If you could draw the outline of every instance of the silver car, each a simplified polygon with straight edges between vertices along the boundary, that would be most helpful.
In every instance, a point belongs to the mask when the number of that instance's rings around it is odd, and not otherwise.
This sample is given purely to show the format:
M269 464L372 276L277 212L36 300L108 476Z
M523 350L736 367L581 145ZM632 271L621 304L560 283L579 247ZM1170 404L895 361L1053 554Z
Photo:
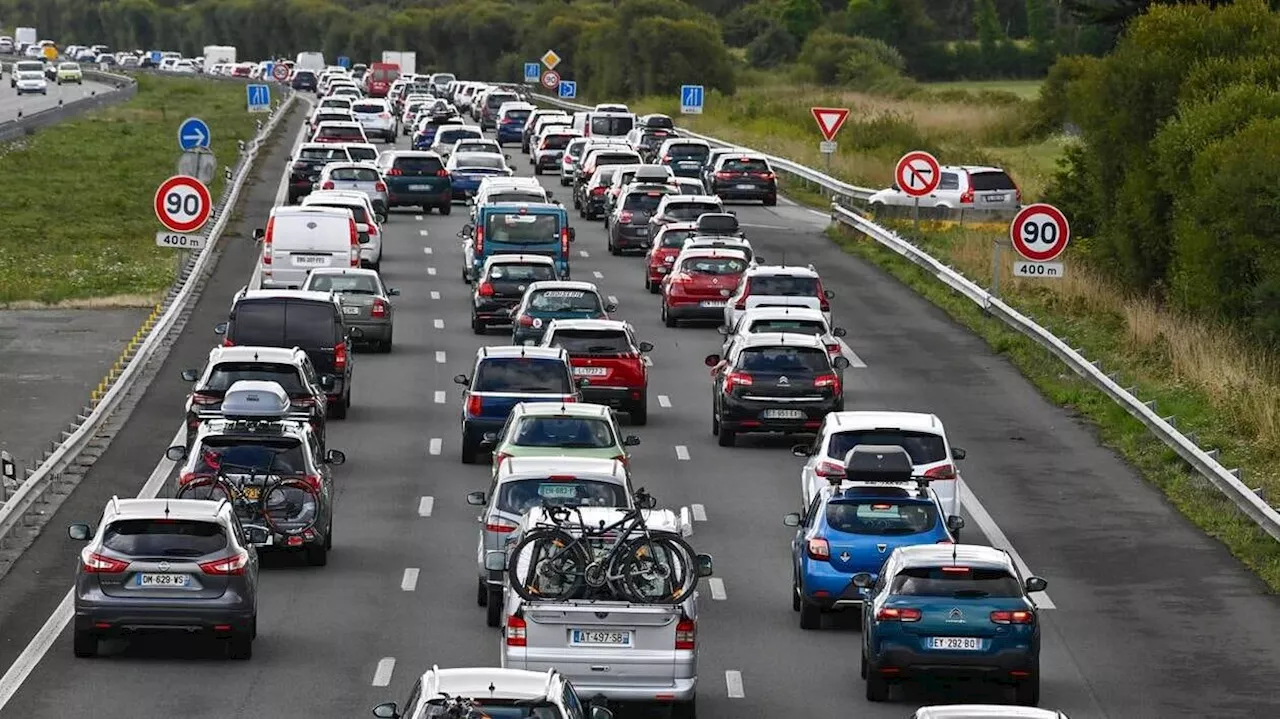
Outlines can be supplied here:
M323 190L353 191L362 192L367 195L375 213L386 215L389 204L388 188L378 168L373 163L359 162L333 163L325 166L313 188L314 191Z
M79 556L74 589L73 652L79 658L96 656L100 639L146 632L203 633L223 640L231 659L250 659L257 629L256 614L259 560L254 544L268 541L266 529L240 526L229 503L179 499L120 499L113 497L105 507L99 528L82 523L69 525L70 538L87 543Z
M377 137L388 143L394 143L397 136L397 126L396 119L389 104L386 100L378 99L362 99L352 104L352 112L359 123L363 126L366 136L372 138Z
M995 167L977 166L942 166L938 186L927 196L919 199L920 206L933 208L977 210L1017 210L1021 205L1021 191L1015 182L1004 170ZM868 202L873 210L888 206L913 206L916 200L897 187L895 185L870 195Z
M362 331L359 342L367 343L383 353L391 352L394 327L394 308L391 298L400 295L399 290L385 287L377 271L367 269L345 268L318 268L309 273L302 290L337 293L342 308L344 324L350 327L359 327Z

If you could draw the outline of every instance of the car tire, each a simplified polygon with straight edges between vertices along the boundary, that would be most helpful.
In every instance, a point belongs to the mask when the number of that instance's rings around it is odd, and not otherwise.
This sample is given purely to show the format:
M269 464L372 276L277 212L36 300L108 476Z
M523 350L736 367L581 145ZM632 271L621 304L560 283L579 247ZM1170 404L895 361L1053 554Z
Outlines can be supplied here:
M387 339L379 342L378 348L378 352L382 354L387 354L392 352L393 343L390 337Z
M800 590L798 581L793 575L793 582L791 586L791 600L793 612L799 612L802 607L802 602L800 598Z
M720 426L717 436L718 445L722 447L729 447L731 448L736 446L736 432L725 429L723 426ZM802 617L803 615L803 608L802 610Z
M333 546L333 526L331 521L325 532L325 541L324 546L326 550L332 550ZM256 618L255 620L255 630L256 628Z
M776 206L777 202L777 195L770 195L765 198L763 202L764 206Z
M305 548L305 556L306 562L309 566L318 567L326 566L328 562L328 550L324 545L316 546L312 545Z
M477 593L476 600L478 606L483 607L487 606L489 593L487 585L484 579L478 577L477 582Z
M446 216L451 214L452 207L452 203L446 203L439 206L439 210L440 214Z
M868 665L865 683L865 697L867 701L879 703L889 700L890 686L886 679L873 671Z
M697 714L696 705L696 698L686 702L679 702L671 705L671 719L696 719Z
M865 680L868 675L868 667L866 659L865 654L860 652L860 677Z
M664 325L669 328L673 328L677 327L677 320L669 313L666 302L664 301L661 306L661 318Z
M540 166L534 163L530 163L534 165L533 167L533 173L535 176L539 176L543 174Z
M82 630L75 630L73 633L73 652L75 657L80 658L91 658L96 656L98 652L99 640L98 636L90 631Z
M332 418L342 420L346 419L347 415L348 404L345 400L341 400L328 407L329 414Z
M500 627L503 609L502 597L500 592L490 592L487 597L486 602L486 625L489 627Z
M561 177L559 183L562 187L566 187L570 184L562 175Z
M1040 683L1038 665L1032 668L1029 677L1021 680L1015 685L1015 702L1020 705L1024 706L1033 707L1038 706L1040 698Z
M474 334L478 335L482 335L486 333L487 327L485 323L478 318L473 316L471 320L471 326Z
M647 386L642 393L642 397L636 404L632 406L629 413L630 417L630 424L637 426L645 426L647 423Z
M814 630L821 629L821 610L816 605L802 601L799 612L799 625L802 630ZM726 434L722 430L721 437Z
M226 651L228 659L237 660L248 660L252 658L253 634L247 630L240 631L234 631L230 637L226 640Z
M476 464L478 456L478 447L472 445L468 441L464 433L461 444L460 459L463 464Z

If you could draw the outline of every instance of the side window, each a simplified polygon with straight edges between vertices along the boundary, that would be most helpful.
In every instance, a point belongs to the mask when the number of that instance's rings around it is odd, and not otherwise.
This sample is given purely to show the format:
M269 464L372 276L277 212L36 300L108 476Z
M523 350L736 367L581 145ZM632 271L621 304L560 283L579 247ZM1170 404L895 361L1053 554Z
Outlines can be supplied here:
M822 494L817 494L806 511L803 519L805 528L811 526L815 517L816 517L823 499Z
M940 190L954 190L959 189L959 185L958 174L949 172L942 172L938 188Z
M562 702L566 711L566 715L565 719L586 719L585 711L579 698L576 692L568 682L564 682Z

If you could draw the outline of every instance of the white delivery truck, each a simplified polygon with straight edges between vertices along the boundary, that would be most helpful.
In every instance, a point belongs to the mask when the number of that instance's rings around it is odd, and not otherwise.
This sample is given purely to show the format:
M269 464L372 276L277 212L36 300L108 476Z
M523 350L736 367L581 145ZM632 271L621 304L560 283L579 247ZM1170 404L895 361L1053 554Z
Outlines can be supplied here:
M18 52L22 52L27 46L35 44L38 38L37 29L30 27L19 27L15 29L14 42Z
M237 50L234 46L223 46L211 45L204 47L203 52L204 63L203 70L205 74L212 74L212 69L215 65L222 64L236 64Z
M323 53L319 52L302 52L297 54L295 61L295 70L310 70L318 74L326 68L326 63Z
M391 63L399 66L400 75L412 75L416 74L416 52L406 51L383 51L381 63Z

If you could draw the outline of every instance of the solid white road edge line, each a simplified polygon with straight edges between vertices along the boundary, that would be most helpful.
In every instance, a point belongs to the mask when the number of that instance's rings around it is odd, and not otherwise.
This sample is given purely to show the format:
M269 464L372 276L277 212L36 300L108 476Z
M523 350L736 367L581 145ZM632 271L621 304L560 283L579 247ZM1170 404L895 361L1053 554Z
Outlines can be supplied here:
M713 600L722 601L726 600L727 596L724 584L723 579L717 577L713 577L708 580L711 596Z
M429 455L440 455L442 450L442 438L431 438L429 444Z
M447 401L447 395L446 391L434 391L434 403L439 404L445 404Z
M741 672L736 670L727 670L725 674L728 698L745 698L745 694Z
M420 500L418 510L419 517L429 517L432 515L434 504L434 498L431 496L423 496Z
M389 685L394 669L396 661L394 657L384 657L378 662L372 682L372 686L379 687L384 687Z
M670 398L666 395L661 394L657 396L659 404L662 408L670 408L672 405Z
M683 445L675 445L675 451L677 459L683 461L691 460L687 446Z
M400 586L402 591L415 591L420 572L418 568L405 568Z
M707 516L705 506L699 503L695 503L690 505L693 518L696 521L707 521Z
M837 339L841 348L842 353L850 363L850 367L855 368L866 368L867 366L863 360L857 355L843 339Z
M1026 577L1034 574L988 512L962 478L957 478L957 490L960 494L960 501L963 508L968 510L981 531L995 547L1003 549L1009 553L1018 569ZM1030 595L1040 609L1055 609L1056 606L1045 592L1037 592Z

